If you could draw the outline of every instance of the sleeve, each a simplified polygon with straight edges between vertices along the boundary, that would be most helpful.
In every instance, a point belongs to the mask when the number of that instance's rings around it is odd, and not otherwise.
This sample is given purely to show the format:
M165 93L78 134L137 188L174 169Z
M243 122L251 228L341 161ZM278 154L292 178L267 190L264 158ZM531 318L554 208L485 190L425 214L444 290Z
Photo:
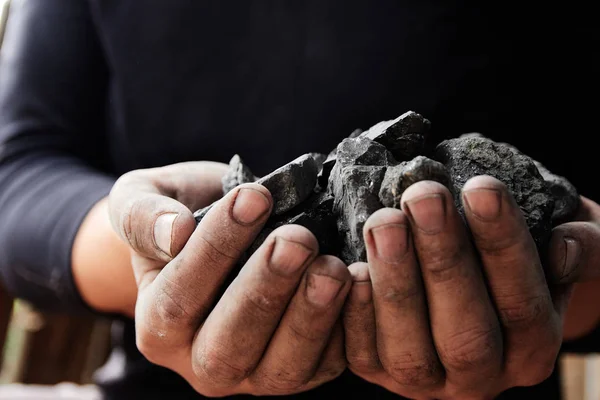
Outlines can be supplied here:
M3 283L15 296L26 299L44 310L82 311L87 309L76 289L71 272L71 248L80 224L91 207L108 193L115 179L104 172L107 164L105 129L106 96L108 72L89 12L87 2L80 0L12 0L3 46L0 53L0 272Z

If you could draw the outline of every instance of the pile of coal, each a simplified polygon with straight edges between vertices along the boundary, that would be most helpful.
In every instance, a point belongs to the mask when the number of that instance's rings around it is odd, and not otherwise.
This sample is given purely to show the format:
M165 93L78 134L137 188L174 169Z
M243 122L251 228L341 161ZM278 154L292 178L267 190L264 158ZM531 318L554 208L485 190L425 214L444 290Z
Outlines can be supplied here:
M242 183L256 182L268 188L274 200L273 214L248 252L247 257L260 246L271 231L284 224L298 224L307 227L319 241L321 253L337 255L347 263L366 260L366 251L362 233L364 224L371 214L383 207L400 208L401 195L411 185L422 180L434 180L448 187L454 197L459 212L463 213L460 193L467 180L478 175L490 175L505 183L520 207L536 244L541 247L547 243L553 226L571 220L579 207L579 197L575 187L562 177L554 175L544 167L509 144L495 142L478 134L468 134L439 143L432 151L426 152L425 145L430 127L429 121L415 112L408 112L393 120L381 122L365 131L356 130L329 154L312 153L304 155L259 179L250 170L237 155L232 158L229 171L223 179L224 194ZM211 206L194 213L198 223L209 210Z

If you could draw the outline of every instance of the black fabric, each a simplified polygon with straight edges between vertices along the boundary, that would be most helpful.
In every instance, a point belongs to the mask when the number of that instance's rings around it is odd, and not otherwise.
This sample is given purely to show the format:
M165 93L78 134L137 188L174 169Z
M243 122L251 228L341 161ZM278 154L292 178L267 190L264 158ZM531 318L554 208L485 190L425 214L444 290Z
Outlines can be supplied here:
M70 255L73 238L84 215L96 201L107 194L115 177L129 170L189 160L209 159L226 162L236 152L260 175L307 151L326 152L356 128L363 128L411 109L421 113L433 122L434 140L476 130L497 140L510 142L575 183L584 195L600 201L600 189L591 175L595 170L597 148L588 144L597 131L599 33L591 11L576 2L534 8L521 2L442 2L431 0L316 0L290 1L242 0L13 0L0 66L0 267L3 280L16 294L49 309L85 310L70 276ZM126 378L105 386L108 399L161 398L181 392L180 398L198 398L179 377L144 360L135 349L132 322L128 322L121 339L129 357ZM385 391L347 375L306 395L385 398ZM526 390L531 397L550 398L558 396L556 376L543 386ZM597 348L597 340L588 338L588 352Z

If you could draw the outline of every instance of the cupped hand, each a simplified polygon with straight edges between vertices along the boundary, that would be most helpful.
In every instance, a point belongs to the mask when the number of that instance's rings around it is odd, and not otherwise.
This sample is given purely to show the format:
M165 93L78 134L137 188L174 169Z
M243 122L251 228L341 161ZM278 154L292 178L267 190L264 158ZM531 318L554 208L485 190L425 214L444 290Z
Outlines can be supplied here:
M481 176L469 180L463 189L462 196L468 230L461 219L449 190L436 182L424 181L411 186L402 196L402 210L388 209L378 210L366 223L364 233L368 254L368 263L358 263L350 266L354 282L344 313L347 359L351 370L365 379L406 397L418 399L490 399L509 388L539 384L552 373L562 340L562 326L574 276L584 276L583 270L593 268L582 250L598 239L598 227L579 222L557 227L554 232L546 272L520 209L504 185L493 177Z
M210 396L221 396L241 393L262 394L290 394L310 389L338 376L346 367L340 312L351 286L351 277L345 265L335 257L318 255L318 244L313 235L303 227L290 225L275 230L245 264L221 297L221 287L265 223L274 203L267 189L257 184L246 184L234 189L217 202L196 228L191 211L207 205L221 196L221 177L226 167L221 164L199 162L178 164L161 168L134 171L125 175L115 184L109 199L111 219L115 229L132 248L132 263L138 288L135 316L137 347L150 361L178 372L200 393Z

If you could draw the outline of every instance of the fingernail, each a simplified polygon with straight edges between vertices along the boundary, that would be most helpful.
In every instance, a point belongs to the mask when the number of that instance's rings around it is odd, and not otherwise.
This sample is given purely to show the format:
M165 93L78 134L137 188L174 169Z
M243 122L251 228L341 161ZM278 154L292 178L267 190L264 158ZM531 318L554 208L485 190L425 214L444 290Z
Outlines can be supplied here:
M243 188L238 191L232 211L233 219L240 224L245 225L253 224L261 218L270 208L270 203L266 196L257 190L247 188Z
M280 237L276 237L274 247L270 259L270 265L273 269L282 274L287 276L295 274L307 261L314 253L311 249L300 243L287 240Z
M373 237L375 245L375 251L377 258L389 263L394 263L399 262L406 253L408 246L408 240L409 234L406 226L402 224L388 224L371 229L371 233Z
M352 277L353 281L350 295L355 302L363 305L372 303L372 285L371 283L368 264L364 264L359 267L358 264L354 264L348 267Z
M437 233L442 230L445 224L446 217L445 200L443 196L439 194L432 194L406 202L405 207L408 214L419 229L427 233L432 234Z
M498 190L483 188L481 189L474 189L463 193L463 197L465 201L466 205L473 214L480 219L486 221L492 221L499 217L501 212L501 194Z
M570 237L564 237L563 240L565 245L564 248L565 253L564 256L563 274L562 278L567 276L574 271L579 262L581 254L581 247L578 241Z
M312 273L308 276L307 283L306 294L309 301L318 306L327 306L334 300L342 287L343 283L342 281L336 279L326 275L320 275Z
M164 213L157 218L154 224L153 233L156 246L162 251L168 255L172 256L171 252L171 248L172 234L174 223L179 214L175 213Z

